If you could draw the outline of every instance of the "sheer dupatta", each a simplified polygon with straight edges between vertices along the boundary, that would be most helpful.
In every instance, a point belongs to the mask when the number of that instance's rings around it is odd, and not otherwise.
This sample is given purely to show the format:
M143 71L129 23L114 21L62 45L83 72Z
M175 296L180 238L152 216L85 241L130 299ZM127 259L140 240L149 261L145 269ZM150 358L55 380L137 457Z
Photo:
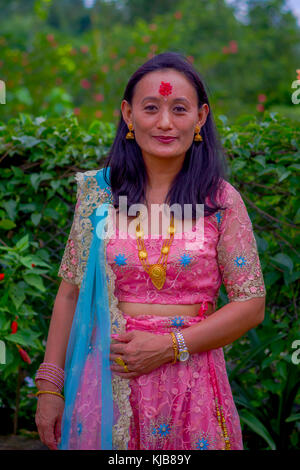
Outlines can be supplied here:
M113 231L112 217L113 207L111 203L111 193L103 178L103 169L75 174L78 184L77 201L73 223L66 248L73 254L73 258L67 254L69 267L73 263L74 276L69 280L79 286L80 290L69 339L65 363L65 407L62 422L61 450L78 449L128 449L130 417L132 413L129 400L130 390L129 381L111 373L109 359L111 334L120 333L125 330L125 321L117 306L118 301L114 294L114 274L106 261L106 245ZM66 263L64 258L59 271L61 273Z

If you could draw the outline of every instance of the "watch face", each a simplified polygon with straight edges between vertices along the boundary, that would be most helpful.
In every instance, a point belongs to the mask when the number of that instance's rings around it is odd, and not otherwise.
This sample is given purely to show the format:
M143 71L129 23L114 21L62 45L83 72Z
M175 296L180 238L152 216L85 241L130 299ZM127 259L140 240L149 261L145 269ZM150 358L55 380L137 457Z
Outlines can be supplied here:
M180 352L179 355L179 360L183 362L184 361L188 360L189 356L189 352L186 350L184 350Z

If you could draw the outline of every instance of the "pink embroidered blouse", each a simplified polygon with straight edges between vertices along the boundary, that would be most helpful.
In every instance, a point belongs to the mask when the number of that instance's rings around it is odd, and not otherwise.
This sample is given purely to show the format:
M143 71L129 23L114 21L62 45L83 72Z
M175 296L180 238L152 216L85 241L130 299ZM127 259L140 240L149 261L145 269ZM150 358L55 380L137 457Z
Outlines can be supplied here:
M204 235L203 244L199 249L192 249L194 243L198 243L199 238L190 238L199 234L199 218L196 226L191 230L174 237L168 257L166 280L162 289L158 290L153 284L149 276L143 267L139 258L136 238L129 234L125 240L120 237L120 233L116 230L116 237L112 237L107 244L107 260L116 276L115 283L115 295L119 301L166 304L193 304L207 301L216 304L219 294L220 287L223 281L229 301L243 301L256 297L264 297L266 293L261 267L251 221L244 203L238 191L228 181L223 181L222 190L217 200L226 209L204 218L203 230ZM59 270L58 275L67 281L76 284L77 280L76 265L76 232L72 227ZM158 260L164 237L160 236L158 239L143 238L148 255L148 264L154 264ZM78 199L76 207L81 203Z

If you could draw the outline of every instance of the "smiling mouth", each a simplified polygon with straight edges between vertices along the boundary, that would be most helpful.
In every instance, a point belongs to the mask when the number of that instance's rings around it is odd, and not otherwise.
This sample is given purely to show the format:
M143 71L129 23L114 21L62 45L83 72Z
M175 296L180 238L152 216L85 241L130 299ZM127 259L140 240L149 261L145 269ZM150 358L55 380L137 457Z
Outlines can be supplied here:
M161 142L166 143L172 142L172 141L176 140L176 137L164 137L154 136L154 138Z

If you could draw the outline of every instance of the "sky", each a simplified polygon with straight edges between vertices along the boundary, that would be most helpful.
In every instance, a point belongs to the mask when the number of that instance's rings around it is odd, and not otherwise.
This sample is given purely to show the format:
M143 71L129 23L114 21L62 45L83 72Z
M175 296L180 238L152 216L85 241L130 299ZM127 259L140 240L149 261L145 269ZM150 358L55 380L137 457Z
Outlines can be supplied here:
M287 4L288 8L292 11L297 20L298 25L300 26L300 0L287 0ZM237 13L236 17L242 21L246 13L246 0L239 0L240 6L241 4L240 11ZM83 0L86 6L89 7L93 5L94 1L95 0ZM229 4L233 4L237 0L224 0Z
M292 11L292 12L297 19L297 22L300 27L300 0L288 0L286 1L287 7L287 9ZM240 10L237 14L236 17L242 21L246 13L246 0L239 0L240 6L241 4ZM236 0L224 0L229 4L234 4Z

